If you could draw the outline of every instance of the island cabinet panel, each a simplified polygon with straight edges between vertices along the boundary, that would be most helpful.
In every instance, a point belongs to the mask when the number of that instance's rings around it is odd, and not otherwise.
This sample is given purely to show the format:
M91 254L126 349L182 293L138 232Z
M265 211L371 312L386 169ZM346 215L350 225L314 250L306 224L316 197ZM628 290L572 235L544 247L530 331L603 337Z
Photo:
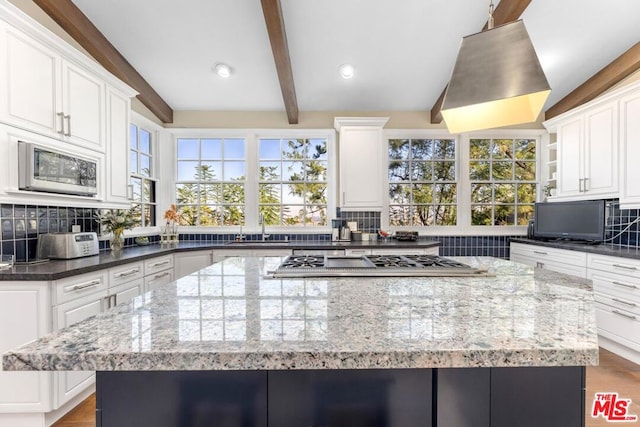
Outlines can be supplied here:
M181 371L161 372L157 371L131 372L97 372L98 386L96 396L96 427L146 427L201 426L238 426L267 427L267 371Z
M447 369L439 369L434 372L434 382L437 392L434 407L436 413L437 427L490 427L490 390L491 386L490 379L491 368L478 368L474 369L464 368L451 368Z

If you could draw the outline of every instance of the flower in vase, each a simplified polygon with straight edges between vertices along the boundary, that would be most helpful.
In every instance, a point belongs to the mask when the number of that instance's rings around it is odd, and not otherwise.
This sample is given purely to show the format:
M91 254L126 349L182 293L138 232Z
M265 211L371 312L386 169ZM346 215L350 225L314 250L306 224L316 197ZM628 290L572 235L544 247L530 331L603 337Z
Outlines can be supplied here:
M100 214L96 215L95 219L101 226L103 231L113 234L111 245L113 250L121 249L124 242L124 231L134 227L140 223L140 215L135 206L127 210L117 209L102 210Z

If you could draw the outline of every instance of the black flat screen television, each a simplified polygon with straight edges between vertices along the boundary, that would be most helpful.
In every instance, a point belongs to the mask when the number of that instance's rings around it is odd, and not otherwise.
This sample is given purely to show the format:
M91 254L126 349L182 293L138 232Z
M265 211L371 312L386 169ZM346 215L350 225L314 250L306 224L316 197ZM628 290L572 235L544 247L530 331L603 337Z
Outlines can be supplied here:
M595 242L600 242L604 240L605 228L605 200L594 200L592 201L552 202L535 204L534 221L534 239L565 239Z

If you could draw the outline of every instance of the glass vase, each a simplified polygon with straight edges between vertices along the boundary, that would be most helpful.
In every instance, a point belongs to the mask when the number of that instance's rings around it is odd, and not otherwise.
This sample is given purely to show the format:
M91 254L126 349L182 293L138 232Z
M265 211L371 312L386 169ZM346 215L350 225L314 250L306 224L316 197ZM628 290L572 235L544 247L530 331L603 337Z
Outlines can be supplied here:
M123 249L124 245L124 229L122 228L118 228L113 230L113 235L110 242L110 248L112 252L119 252Z

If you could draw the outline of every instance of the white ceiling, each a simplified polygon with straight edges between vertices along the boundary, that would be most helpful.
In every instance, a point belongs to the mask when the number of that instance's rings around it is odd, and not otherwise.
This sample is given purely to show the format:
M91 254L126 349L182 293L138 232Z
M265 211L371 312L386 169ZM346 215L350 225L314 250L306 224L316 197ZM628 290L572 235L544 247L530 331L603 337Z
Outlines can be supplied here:
M449 78L461 38L479 31L487 20L488 0L281 0L291 59L299 109L303 111L395 110L400 111L428 110L437 99ZM77 5L174 110L283 111L284 106L259 0L192 0L184 2L165 0L72 0ZM522 16L552 88L546 109L555 103L640 40L640 0L533 0ZM226 81L216 76L212 69L219 61L229 64L235 73ZM339 77L337 67L344 62L356 66L356 77L346 80Z

